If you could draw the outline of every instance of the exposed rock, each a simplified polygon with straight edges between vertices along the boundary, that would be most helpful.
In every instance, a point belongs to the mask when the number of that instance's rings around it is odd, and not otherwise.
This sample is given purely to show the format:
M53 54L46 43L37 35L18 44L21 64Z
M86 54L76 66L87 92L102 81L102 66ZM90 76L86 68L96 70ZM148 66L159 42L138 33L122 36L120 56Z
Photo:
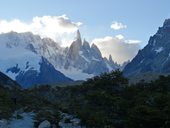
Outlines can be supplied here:
M7 123L8 125L8 121L4 119L0 120L0 128L8 128Z
M44 120L46 121L41 122L39 126L37 127L40 128L51 128L51 124L48 120Z

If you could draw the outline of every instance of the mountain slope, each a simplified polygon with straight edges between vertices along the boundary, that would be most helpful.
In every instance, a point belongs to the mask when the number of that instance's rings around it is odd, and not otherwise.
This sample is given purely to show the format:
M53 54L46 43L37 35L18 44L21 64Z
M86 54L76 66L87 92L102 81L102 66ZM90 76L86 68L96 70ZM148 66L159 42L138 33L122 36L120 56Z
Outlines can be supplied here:
M22 85L27 86L25 87L32 85L34 85L39 84L37 85L46 84L55 84L69 82L73 81L73 80L67 77L63 74L55 69L53 65L49 63L46 59L42 57L41 62L39 62L40 66L39 73L37 71L33 70L28 70L28 71L23 73L22 71L17 77L16 75L16 81Z
M140 50L136 56L124 69L124 74L127 76L135 76L136 74L145 73L146 73L165 74L170 73L170 19L166 19L162 27L159 27L158 31L157 32L154 36L150 37L148 44L141 50Z
M62 82L73 81L69 78L68 78L54 68L47 60L37 53L39 51L36 49L41 43L41 38L38 36L34 36L33 37L31 33L26 33L20 34L13 32L9 33L0 35L0 62L0 70L14 80L15 80L20 84L26 87L26 86L30 86L36 84L54 84L60 82ZM32 42L36 42L37 43L32 43Z
M15 88L20 88L20 85L16 82L1 72L0 73L0 85L6 87L11 88L15 87L13 88L17 87Z

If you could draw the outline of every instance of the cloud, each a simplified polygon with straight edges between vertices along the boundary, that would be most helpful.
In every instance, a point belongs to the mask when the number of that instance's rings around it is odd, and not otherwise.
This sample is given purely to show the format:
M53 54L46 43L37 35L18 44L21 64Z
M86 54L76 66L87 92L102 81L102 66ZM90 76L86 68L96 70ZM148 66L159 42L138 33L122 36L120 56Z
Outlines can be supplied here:
M140 44L138 43L131 43L137 41L135 40L125 40L123 36L117 35L119 36L113 37L115 38L108 36L107 36L103 38L95 39L91 42L97 45L101 51L103 56L106 57L110 56L108 55L111 54L113 59L113 60L121 64L122 63L125 61L130 60L135 56L140 48Z
M124 39L124 36L120 34L115 36L116 38L122 40L120 39Z
M116 22L116 21L112 23L110 27L112 28L110 29L117 30L123 29L127 28L127 26L119 22Z
M142 42L139 40L125 40L126 43L133 44L138 44Z
M6 33L12 31L19 32L17 33L26 32L32 32L33 34L37 34L41 36L42 38L47 37L51 38L56 41L59 42L63 40L64 37L65 42L68 42L73 39L73 36L77 30L82 24L81 22L73 22L65 15L61 15L63 16L50 16L34 17L30 23L24 22L18 19L14 19L10 21L4 20L0 20L0 33ZM64 43L60 45L69 45Z

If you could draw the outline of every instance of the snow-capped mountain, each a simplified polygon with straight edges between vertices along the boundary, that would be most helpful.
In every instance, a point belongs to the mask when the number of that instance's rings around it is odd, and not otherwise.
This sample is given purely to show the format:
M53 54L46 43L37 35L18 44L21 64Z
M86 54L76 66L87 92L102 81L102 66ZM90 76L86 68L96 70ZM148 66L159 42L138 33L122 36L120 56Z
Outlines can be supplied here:
M118 67L120 66L113 62L111 55L109 61L107 58L103 58L101 53L97 46L94 44L93 44L90 46L88 42L84 39L83 43L81 39L80 33L81 32L77 31L77 36L75 40L71 45L68 50L67 54L66 55L66 61L64 65L64 69L67 70L71 70L76 69L86 74L97 75L98 75L104 72L108 72L115 69L120 68Z
M28 32L26 33L20 33L12 32L4 34L0 34L0 41L1 45L0 47L1 51L0 60L1 61L0 68L1 71L9 76L13 79L18 81L22 85L47 83L44 81L48 81L50 83L65 81L70 81L69 77L70 78L76 80L83 80L87 78L92 77L95 75L98 75L104 72L108 72L121 67L113 61L111 55L108 60L107 58L103 58L101 52L95 44L90 45L86 40L82 41L81 36L79 31L77 31L77 35L71 46L66 48L62 47L56 42L48 38L43 38L43 39L39 36ZM60 73L56 71L61 71L64 75L58 74ZM46 80L44 75L48 76L48 80ZM58 77L53 81L57 74ZM69 78L64 77L65 74ZM43 69L42 66L46 66ZM39 77L37 82L37 77L34 76ZM43 72L44 74L40 74ZM30 80L28 80L31 79L31 83Z
M49 63L44 57L37 53L39 49L35 49L41 44L41 38L38 36L34 36L33 37L31 33L26 33L20 34L13 32L9 33L0 35L0 62L0 71L1 71L8 76L14 80L15 80L20 84L26 87L31 85L38 84L54 84L58 82L69 81L73 81L69 78L68 78L54 68L52 64ZM36 40L36 43L32 43L35 42Z
M143 49L139 51L135 58L124 68L124 74L128 76L130 76L142 73L147 73L151 72L152 73L165 74L170 73L170 19L166 19L162 27L159 27L159 28L156 34L150 37L150 39L148 43Z

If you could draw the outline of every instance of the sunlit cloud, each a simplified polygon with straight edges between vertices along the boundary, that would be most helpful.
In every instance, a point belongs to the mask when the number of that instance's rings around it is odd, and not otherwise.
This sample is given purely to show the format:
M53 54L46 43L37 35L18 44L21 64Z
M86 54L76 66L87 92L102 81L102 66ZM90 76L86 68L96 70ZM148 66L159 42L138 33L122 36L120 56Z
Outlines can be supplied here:
M107 36L103 38L101 38L95 39L91 42L97 45L101 51L103 56L105 57L109 57L109 54L111 54L114 61L115 61L121 64L122 63L125 61L131 60L137 53L140 48L140 44L138 43L134 43L135 41L137 42L137 40L125 40L123 36L124 35L116 35L118 36L114 37Z
M115 36L116 38L121 40L124 39L124 36L120 34Z
M61 45L69 45L67 44L62 44L63 37L66 43L66 39L69 43L74 37L75 33L77 30L82 24L81 22L74 22L69 19L66 15L61 15L63 16L50 16L34 17L30 23L25 22L18 19L14 19L10 21L4 20L0 20L0 33L6 33L12 31L19 32L17 33L28 32L32 32L33 34L37 34L41 36L42 38L47 37L53 39L54 41L61 42Z
M117 30L123 29L127 28L127 25L121 24L123 23L117 22L116 21L112 23L110 27L112 28L110 29Z

